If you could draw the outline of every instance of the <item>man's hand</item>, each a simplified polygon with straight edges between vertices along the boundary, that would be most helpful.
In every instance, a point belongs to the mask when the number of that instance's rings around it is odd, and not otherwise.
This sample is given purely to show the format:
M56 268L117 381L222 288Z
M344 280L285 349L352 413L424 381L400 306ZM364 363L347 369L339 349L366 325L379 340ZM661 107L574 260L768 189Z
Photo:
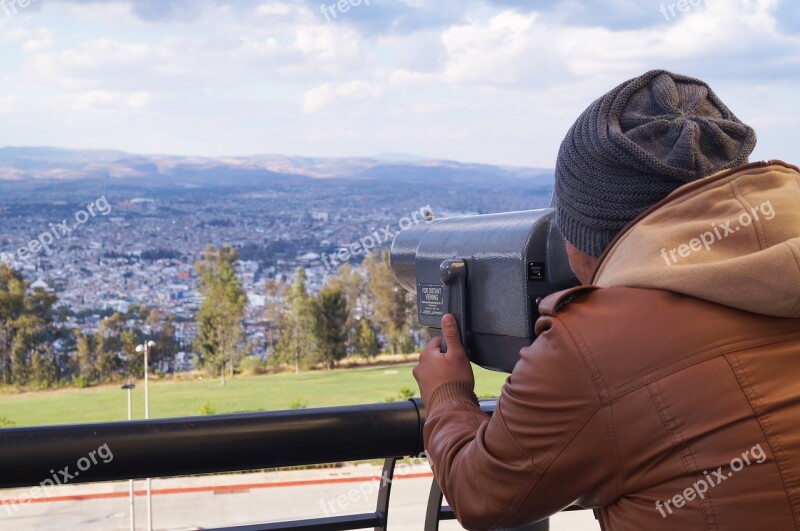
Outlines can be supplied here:
M431 340L420 354L419 363L413 370L413 374L418 383L423 402L427 404L430 397L440 385L450 382L461 382L467 385L470 389L474 389L475 382L472 367L461 344L458 326L453 315L448 314L442 317L442 327L443 335L446 339L447 353L443 354L441 350L441 338L437 337Z

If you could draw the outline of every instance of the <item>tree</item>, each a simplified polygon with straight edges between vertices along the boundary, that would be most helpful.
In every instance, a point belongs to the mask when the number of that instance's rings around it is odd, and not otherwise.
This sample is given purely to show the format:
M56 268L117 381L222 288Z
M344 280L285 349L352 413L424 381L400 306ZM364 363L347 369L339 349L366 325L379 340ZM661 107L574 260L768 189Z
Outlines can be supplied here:
M137 346L144 343L145 339L140 330L137 329L133 330L125 330L120 333L119 339L120 347L125 356L125 370L129 378L137 378L144 375L144 353L136 350Z
M0 348L2 379L5 384L11 384L14 379L14 362L12 346L15 338L14 322L24 311L25 285L21 277L14 271L3 261L0 265Z
M30 366L29 374L32 382L40 388L47 388L54 384L58 376L58 364L55 350L53 346L55 342L63 333L56 324L54 308L57 302L57 297L44 291L40 288L36 288L26 296L25 302L26 314L35 318L35 324L32 328L26 348L29 354L27 362Z
M39 320L35 316L28 314L22 314L10 323L10 328L14 331L11 346L13 378L13 383L18 386L22 386L28 383L31 378L31 360L35 347L37 336L41 334L42 329Z
M356 353L368 359L375 357L381 352L381 344L376 330L374 326L368 318L363 317L357 321L355 326L354 341L354 346Z
M82 333L80 330L75 330L76 343L77 373L83 385L89 385L97 379L97 375L95 369L94 340L93 336Z
M327 285L340 289L343 293L347 302L348 312L347 326L349 352L356 352L357 339L355 335L357 331L356 327L358 318L369 313L371 309L371 303L365 277L362 268L355 269L348 262L337 269L335 275L329 277Z
M153 308L148 311L146 316L144 320L145 325L151 330L156 330L160 327L162 322L164 319L164 315L157 309Z
M160 370L166 372L172 372L175 367L175 358L177 354L181 350L181 346L175 335L174 317L171 315L166 316L156 309L151 309L148 314L145 320L146 327L149 331L149 336L155 341L156 346L150 354L149 360L149 367L153 370Z
M369 276L368 287L372 297L373 315L389 345L390 350L394 353L402 351L408 351L414 346L411 337L411 333L413 318L413 298L397 283L389 261L389 250L383 250L380 254L372 253L367 257L364 263Z
M6 263L0 263L0 374L4 383L23 386L33 382L40 386L43 384L36 378L43 377L48 386L52 379L55 354L51 346L57 335L57 328L54 323L53 310L56 301L56 297L38 288L31 292L21 276L9 268Z
M128 351L124 351L120 339L126 324L125 316L117 312L110 317L102 321L99 326L95 340L95 368L98 380L105 381L111 380L118 376L123 364L123 351L126 356Z
M46 342L34 351L31 361L31 371L32 379L40 389L44 389L49 388L56 384L59 378L58 364L54 348L50 342Z
M275 363L293 363L297 374L300 370L301 363L313 349L311 329L313 325L313 302L306 285L307 277L305 269L301 267L296 270L292 284L286 292L278 321L280 325L280 334L275 344Z
M161 320L154 337L160 344L154 353L161 356L162 366L168 364L164 361L178 351L171 318L165 318L143 306L133 307L126 314L114 313L101 322L95 335L85 334L78 330L69 330L61 324L72 313L60 308L56 310L57 297L39 288L32 290L19 274L3 263L0 267L0 382L22 387L34 385L40 388L48 388L65 379L72 378L75 385L84 386L116 379L124 372L135 375L142 374L142 355L135 352L135 346L143 341L144 335L138 324L146 318L153 322Z
M287 329L288 325L288 320L285 300L289 287L286 282L274 278L268 280L265 285L265 291L266 299L265 303L266 337L266 342L268 362L274 364L279 364L284 362L285 353L281 351L282 346L281 341L283 335Z
M336 362L344 358L347 353L347 347L348 332L347 323L349 315L347 304L344 294L340 288L332 286L326 286L314 300L312 306L312 332L316 348L317 358L330 370L334 369Z
M367 283L362 268L353 268L348 262L336 269L335 275L329 277L328 284L341 289L347 301L352 316L358 313L363 314L371 310L371 303L367 288Z
M225 365L229 363L232 377L236 360L240 353L240 344L243 336L242 325L247 298L235 270L236 250L225 245L218 250L210 245L204 253L202 261L196 264L196 270L200 279L201 291L205 298L197 315L198 332L195 341L195 348L198 354L200 364L210 369L212 373L219 373L225 386Z
M175 372L176 356L181 350L181 345L176 336L176 331L174 323L174 318L170 314L163 322L155 334L155 340L157 344L154 358L157 367L160 367L168 372Z

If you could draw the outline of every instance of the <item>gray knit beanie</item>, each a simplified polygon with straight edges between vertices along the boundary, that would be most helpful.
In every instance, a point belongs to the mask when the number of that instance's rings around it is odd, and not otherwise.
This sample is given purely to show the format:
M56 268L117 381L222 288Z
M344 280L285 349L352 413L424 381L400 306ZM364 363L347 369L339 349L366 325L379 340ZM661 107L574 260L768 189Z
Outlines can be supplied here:
M699 80L658 70L627 81L593 103L579 118L569 131L561 146L556 164L554 202L557 209L557 224L565 238L589 256L600 256L618 233L638 215L684 184L745 163L757 143L754 130L740 121L719 99L707 84Z

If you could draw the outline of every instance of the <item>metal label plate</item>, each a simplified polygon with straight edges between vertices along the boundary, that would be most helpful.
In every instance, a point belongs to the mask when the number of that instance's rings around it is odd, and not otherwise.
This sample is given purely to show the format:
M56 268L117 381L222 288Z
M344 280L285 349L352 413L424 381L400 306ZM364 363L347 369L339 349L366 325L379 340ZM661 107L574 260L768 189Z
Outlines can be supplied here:
M444 285L419 284L417 296L419 313L420 316L443 316L444 301L443 297Z

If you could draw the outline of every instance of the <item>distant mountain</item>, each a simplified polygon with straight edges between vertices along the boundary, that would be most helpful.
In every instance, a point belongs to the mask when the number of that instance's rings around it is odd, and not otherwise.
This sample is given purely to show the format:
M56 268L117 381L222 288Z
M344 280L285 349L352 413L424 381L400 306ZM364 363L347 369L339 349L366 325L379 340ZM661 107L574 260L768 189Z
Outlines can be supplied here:
M370 158L380 161L393 162L421 162L427 160L426 158L411 154L395 153L384 153L377 155Z
M172 186L228 186L259 185L270 182L309 179L343 179L373 181L395 180L416 181L435 179L440 182L466 183L500 179L526 179L535 181L536 185L547 186L552 182L553 170L460 163L451 161L423 159L409 155L387 154L372 158L314 158L277 155L259 155L247 157L202 157L159 155L140 155L108 150L74 150L46 147L0 147L0 182L32 182L91 180L100 179Z

